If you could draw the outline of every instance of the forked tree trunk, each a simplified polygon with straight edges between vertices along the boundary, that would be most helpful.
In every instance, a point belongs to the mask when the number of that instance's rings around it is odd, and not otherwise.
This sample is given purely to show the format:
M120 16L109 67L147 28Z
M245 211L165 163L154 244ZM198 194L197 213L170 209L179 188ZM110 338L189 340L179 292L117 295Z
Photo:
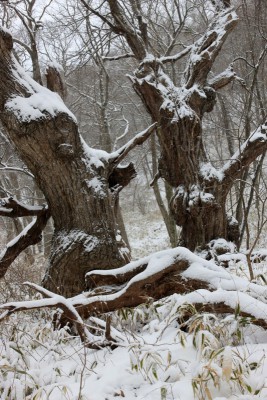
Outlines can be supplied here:
M216 100L215 88L210 85L205 81L206 86L202 87L201 82L197 85L176 89L178 93L169 98L169 103L166 107L166 100L164 92L160 92L154 83L155 75L159 85L169 81L163 70L158 70L157 74L149 64L150 75L154 74L151 80L140 78L139 73L143 74L143 64L139 71L133 79L133 84L136 91L141 98L153 119L158 122L161 128L158 132L161 153L159 163L159 175L176 190L169 204L174 218L177 224L181 229L179 244L193 250L199 247L203 247L213 239L222 237L228 240L237 242L239 237L237 223L226 213L226 201L228 193L234 182L235 175L229 176L227 168L217 171L209 162L203 143L202 120L204 113L212 111ZM165 86L170 91L171 87ZM244 168L240 165L240 171Z
M236 178L240 176L242 172L266 147L266 125L261 129L262 137L248 140L222 169L218 170L209 162L203 143L202 119L205 113L213 110L216 99L216 92L234 79L235 75L231 67L211 79L209 73L227 37L237 24L237 15L227 2L218 2L218 9L206 32L193 45L186 48L177 54L160 57L150 43L148 21L141 15L146 15L146 11L141 9L141 3L130 2L132 8L126 12L120 0L108 0L113 20L109 25L116 33L120 33L126 40L139 65L131 78L134 88L154 121L158 122L160 128L158 134L161 151L159 163L159 174L176 191L169 204L176 222L181 228L180 244L192 250L206 245L209 241L220 237L237 242L239 235L237 224L226 212L226 201L227 195ZM176 62L184 56L188 56L187 66L182 78L180 86L176 86L164 68L164 64L171 63L173 68ZM130 21L127 12L132 12Z

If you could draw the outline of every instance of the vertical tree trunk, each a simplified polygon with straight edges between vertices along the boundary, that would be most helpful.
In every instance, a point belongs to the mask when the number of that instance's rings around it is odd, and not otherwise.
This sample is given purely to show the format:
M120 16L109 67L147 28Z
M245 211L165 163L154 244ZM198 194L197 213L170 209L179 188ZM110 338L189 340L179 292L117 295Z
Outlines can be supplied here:
M138 74L133 86L143 100L153 119L158 121L161 128L158 133L161 150L161 154L159 162L159 174L168 184L176 189L171 201L171 209L177 225L182 227L180 238L180 243L192 250L199 246L203 246L212 239L220 237L228 238L228 227L225 206L226 196L229 189L220 185L219 176L211 175L216 171L208 164L202 140L202 125L201 118L203 114L203 109L212 110L215 103L215 93L212 89L203 91L203 99L199 99L199 92L192 93L189 104L180 102L188 109L180 112L179 106L173 111L169 108L163 109L162 100L156 87L145 80L139 80ZM157 77L160 83L160 75L158 71ZM205 166L206 170L201 170L201 166Z
M157 177L158 171L157 161L156 146L156 142L155 137L151 137L151 144L152 166L152 173L155 178L152 184L153 189L157 203L163 218L168 234L171 246L176 247L178 242L177 231L175 222L171 214L170 210L165 205L161 195ZM165 187L166 199L169 204L172 196L172 189L165 180Z

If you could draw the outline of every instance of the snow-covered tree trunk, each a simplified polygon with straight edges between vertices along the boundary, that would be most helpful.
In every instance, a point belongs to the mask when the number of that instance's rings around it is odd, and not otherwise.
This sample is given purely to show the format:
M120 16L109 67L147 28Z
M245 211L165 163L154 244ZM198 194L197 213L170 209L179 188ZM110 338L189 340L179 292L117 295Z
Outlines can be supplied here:
M213 239L220 237L237 242L239 234L237 224L226 212L226 197L235 180L249 164L266 150L266 127L261 127L262 136L248 141L220 171L209 162L203 143L203 129L202 122L204 114L213 110L216 100L216 92L234 79L235 75L231 66L217 76L210 78L210 71L227 37L235 27L238 19L234 10L221 1L207 30L194 44L187 47L178 54L159 56L150 42L149 31L150 18L146 18L140 2L138 7L130 0L130 7L126 8L120 0L108 0L112 19L103 18L114 32L123 35L139 65L131 77L134 89L142 100L153 121L157 121L160 127L158 131L161 153L159 164L159 176L166 180L175 190L170 206L176 222L181 228L180 244L192 250L204 246ZM165 65L176 62L187 55L187 65L179 87L177 86L166 72ZM127 18L130 12L132 19Z
M43 87L30 78L18 64L12 53L12 37L6 30L0 30L0 119L10 139L14 144L20 156L36 179L37 184L44 194L54 223L54 232L49 263L43 283L45 287L66 296L71 296L85 289L85 273L94 269L106 269L123 266L128 260L127 250L121 240L117 240L114 207L119 190L125 186L135 174L133 164L123 168L117 165L134 145L142 143L155 127L150 128L116 152L109 154L104 151L90 149L80 136L74 115L67 108L58 95ZM27 214L28 210L21 210ZM9 251L13 250L10 244Z
M220 185L221 175L207 162L207 158L203 144L202 121L203 109L208 107L212 109L215 103L215 92L210 88L201 89L197 87L186 89L172 87L173 91L166 99L165 94L169 89L163 84L169 81L162 70L157 72L157 84L145 79L139 79L138 73L134 80L134 86L137 93L141 96L153 119L159 122L160 127L159 134L159 140L161 151L159 163L159 175L169 183L176 190L170 204L173 215L177 224L182 227L180 239L181 244L193 250L198 246L205 244L212 239L220 237L228 238L229 234L225 206L227 191ZM161 90L157 89L161 86Z

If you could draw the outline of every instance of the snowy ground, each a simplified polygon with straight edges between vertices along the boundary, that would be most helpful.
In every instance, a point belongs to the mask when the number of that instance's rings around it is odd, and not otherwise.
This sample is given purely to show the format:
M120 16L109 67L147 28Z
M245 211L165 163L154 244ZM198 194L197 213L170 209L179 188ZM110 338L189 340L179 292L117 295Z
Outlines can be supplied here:
M249 326L243 328L239 317L227 317L219 319L211 315L202 317L198 314L193 315L188 333L180 330L177 319L181 312L177 307L180 296L174 295L157 304L146 307L140 306L134 311L126 310L113 316L113 334L120 338L119 346L113 350L106 348L98 351L85 349L78 339L70 338L65 331L53 332L49 323L28 321L28 325L18 316L4 326L4 331L13 332L9 338L4 335L0 346L1 362L0 394L3 400L43 399L58 400L64 399L109 400L116 398L157 400L230 399L267 399L265 380L267 376L267 335L262 329Z
M193 306L182 304L183 296L174 295L159 302L145 306L139 306L135 310L125 309L112 315L112 336L117 338L117 347L112 350L108 347L98 350L86 349L77 337L71 337L65 330L53 331L51 327L51 311L45 311L17 314L1 323L0 360L0 400L109 400L118 398L146 400L236 400L267 399L267 332L251 324L249 320L238 315L228 315L222 316L198 313ZM166 231L157 210L152 211L153 216L144 214L140 229L140 213L134 210L126 214L127 225L131 227L129 234L132 245L132 254L135 259L153 252L169 247ZM230 263L229 269L232 275L248 279L249 275L245 259ZM267 261L254 264L255 280L264 287L267 281ZM87 324L99 330L96 326L97 320L92 318ZM192 316L187 322L183 322L184 312Z
M140 212L136 211L132 211L125 214L125 219L128 227L127 232L131 245L131 254L133 259L138 259L151 253L170 248L169 238L164 223L161 219L160 212L156 209L152 209L154 210L142 216L142 224L140 224Z

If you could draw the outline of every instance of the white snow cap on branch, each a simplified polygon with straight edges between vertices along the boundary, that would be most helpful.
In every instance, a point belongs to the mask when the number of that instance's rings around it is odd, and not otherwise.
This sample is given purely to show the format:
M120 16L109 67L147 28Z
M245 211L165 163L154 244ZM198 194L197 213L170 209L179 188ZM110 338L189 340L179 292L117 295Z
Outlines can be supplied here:
M203 163L200 168L200 173L203 178L207 181L214 180L222 181L222 180L224 176L221 170L218 170L209 162L205 163Z
M5 106L8 111L12 111L21 122L30 122L32 121L56 116L61 113L64 113L76 123L76 118L66 106L59 95L40 85L30 77L18 63L14 57L12 57L12 64L14 77L16 78L17 82L25 88L27 92L27 97L19 95L11 98L6 102Z
M223 167L220 172L224 175L225 171L229 170L232 165L242 157L242 155L250 143L252 143L258 141L263 143L267 143L267 125L263 124L258 127L255 131L251 133L250 137L245 141L231 158Z

